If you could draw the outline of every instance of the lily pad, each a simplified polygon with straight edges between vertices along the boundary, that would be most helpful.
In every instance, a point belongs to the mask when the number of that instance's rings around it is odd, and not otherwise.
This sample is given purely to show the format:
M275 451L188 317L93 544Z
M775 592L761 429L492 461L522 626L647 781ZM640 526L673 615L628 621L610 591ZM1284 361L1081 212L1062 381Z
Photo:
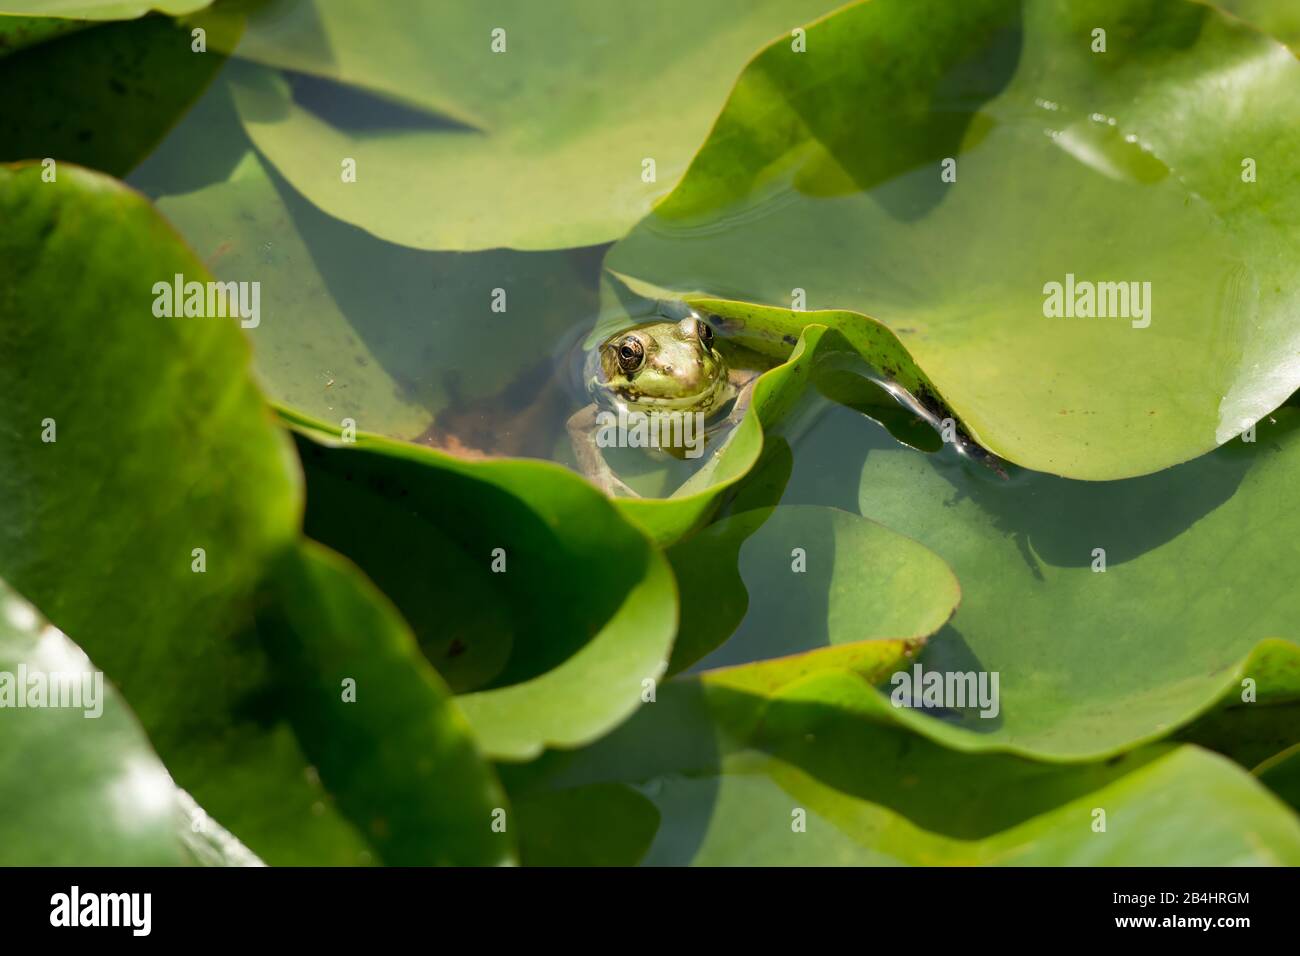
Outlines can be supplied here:
M179 865L186 860L177 825L182 815L175 787L140 726L118 694L77 646L40 616L33 607L0 582L0 730L6 742L0 758L0 799L7 810L0 818L0 864L8 866L59 865ZM43 685L41 703L52 702L59 686L75 692L82 707L29 707L28 687ZM56 682L55 673L67 678Z
M885 677L949 619L961 598L958 582L943 561L923 546L861 517L831 508L788 505L748 511L724 519L668 551L682 595L682 621L669 670L675 673L701 660L702 667L717 668L762 659L786 658L814 648L840 648L851 657L836 653L834 666L850 668L860 656L888 646L890 663L875 679ZM746 639L744 622L760 623L751 639ZM781 661L769 660L767 668L783 666ZM763 673L741 667L739 673ZM735 632L735 643L722 645Z
M1254 768L1253 773L1259 780L1293 808L1300 812L1300 744L1297 744Z
M675 184L704 138L734 78L756 47L804 23L835 8L836 0L726 0L705 4L676 0L632 7L593 0L568 0L540 5L523 0L487 5L464 4L435 13L416 0L365 7L343 0L270 4L263 16L253 15L248 36L236 51L242 57L294 71L298 77L265 70L248 73L237 94L238 109L256 146L298 190L325 211L393 242L424 249L543 249L590 245L618 238ZM415 115L376 120L382 99L369 109L349 110L355 95L349 85L407 104ZM346 157L356 161L356 181L344 183L340 165ZM329 111L359 113L362 121L347 125Z
M1252 770L1262 781L1299 810L1292 788L1292 755L1300 743L1300 644L1289 641L1275 640L1263 642L1243 665L1237 685L1229 689L1214 708L1177 733L1176 738L1218 751Z
M320 546L304 546L273 571L275 602L260 618L257 629L277 665L279 696L314 770L346 815L364 831L379 861L394 865L501 864L514 859L513 838L493 829L493 813L504 806L504 791L477 751L468 726L441 680L422 656L409 630L388 601L347 562Z
M0 15L0 58L18 51L84 28L87 24L83 21Z
M577 747L603 735L641 704L644 682L657 680L665 669L676 627L677 603L672 571L663 555L594 488L562 467L544 462L513 460L469 462L416 446L359 433L354 442L340 441L323 425L286 413L296 430L308 483L306 533L353 558L394 600L413 625L426 655L463 693L456 699L486 754L516 761L533 757L544 747Z
M354 669L394 691L379 718L365 706L341 716L313 696L307 669L286 673L283 651L272 657L252 623L255 610L264 610L270 575L300 547L301 479L291 445L247 375L248 347L234 322L226 318L156 316L154 284L180 275L205 282L209 274L144 199L103 176L65 165L55 183L43 182L39 165L0 169L0 289L0 391L14 403L0 436L0 573L79 642L130 702L172 778L255 852L271 863L354 863L377 859L387 833L374 831L374 816L418 786L428 805L482 783L489 770L466 771L472 744L433 675L395 652L397 623L375 628L373 653ZM403 718L433 767L413 778L406 764L358 783L311 734L323 725L379 754L393 733L382 718L400 704L416 710ZM492 795L480 791L477 800L389 821L411 844L396 853L419 853L425 861L495 862L503 848L462 834L446 842L446 815L462 812L481 820ZM327 564L290 584L299 595L322 576L331 580L331 597L303 610L324 664L340 657L338 631L360 620L372 625L392 610L361 606L376 599ZM431 829L413 836L412 820ZM331 800L335 785L343 812Z
M975 0L957 6L907 0L875 0L850 6L810 27L806 55L774 42L749 65L683 182L611 253L606 264L641 287L704 294L724 316L754 306L786 310L787 334L824 317L790 309L850 311L886 325L970 433L994 453L1030 468L1075 478L1112 479L1151 473L1212 450L1267 414L1300 385L1300 267L1287 251L1297 244L1300 62L1283 46L1205 5L1179 0ZM1054 283L1073 288L1079 314L1107 312L1107 318L1053 317ZM1093 30L1105 30L1106 52L1093 52Z
M902 449L878 428L847 412L828 417L800 448L810 462L826 461L826 448L857 449L860 513L927 546L949 564L962 584L962 605L949 625L932 638L920 660L927 668L1000 675L1000 711L993 720L958 712L939 720L920 709L894 708L882 692L862 717L897 721L961 749L1006 749L1053 759L1101 757L1166 735L1242 689L1241 680L1255 673L1261 693L1283 693L1291 685L1283 666L1251 652L1258 646L1283 648L1273 660L1293 658L1299 607L1287 574L1297 558L1297 519L1288 491L1300 462L1300 410L1287 407L1258 428L1255 443L1234 442L1203 458L1159 474L1121 482L1090 483L1019 471L1004 482L980 466ZM822 467L803 471L796 459L789 495L805 501L824 478Z
M152 11L173 15L192 13L208 7L214 0L0 0L0 15L13 15L95 20L122 20L138 18Z
M1215 0L1215 5L1241 18L1252 25L1286 43L1290 44L1293 48L1300 47L1300 8L1273 0Z
M659 700L610 737L556 765L533 785L541 791L616 782L632 785L656 803L662 822L644 863L678 865L919 865L1138 865L1156 859L1172 865L1291 864L1300 858L1300 820L1239 766L1197 747L1151 747L1104 762L1056 766L1004 755L962 754L915 737L901 728L857 722L822 701L875 693L857 675L828 672L811 679L820 686L815 693L742 694L680 678L665 686ZM761 708L761 723L747 717Z
M0 117L0 160L50 159L83 165L121 177L141 161L204 90L226 58L220 52L194 53L190 31L164 18L151 17L136 21L100 24L84 29L62 31L47 41L0 58L0 86L5 90L6 106ZM235 38L238 34L238 21L228 21L220 28Z
M639 862L653 839L659 823L659 813L653 803L634 789L623 784L609 783L556 791L538 791L515 803L516 818L521 840L522 862L528 866L631 866Z

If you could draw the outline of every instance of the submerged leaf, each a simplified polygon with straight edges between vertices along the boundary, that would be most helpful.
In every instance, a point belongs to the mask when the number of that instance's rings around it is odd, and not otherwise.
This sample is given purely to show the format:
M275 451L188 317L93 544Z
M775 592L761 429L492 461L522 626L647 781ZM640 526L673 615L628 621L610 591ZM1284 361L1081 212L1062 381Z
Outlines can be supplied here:
M664 0L646 5L586 0L460 4L437 12L417 0L392 0L376 7L340 0L271 4L262 19L255 15L239 56L330 81L260 70L247 73L236 94L240 113L256 146L296 188L325 211L389 241L424 249L548 249L595 244L620 237L682 175L745 59L761 44L834 8L838 0ZM354 108L354 86L380 95L368 107ZM355 181L344 181L339 164L344 157L356 161ZM410 114L386 108L385 98L407 106Z
M384 243L324 215L267 172L259 158L247 150L225 180L190 192L162 197L157 204L220 279L261 282L260 316L250 333L258 375L275 401L342 428L345 418L360 430L476 454L552 456L571 397L556 359L571 327L596 307L592 294L583 287L580 258L569 253L522 253L498 250L476 254L423 252ZM172 145L178 162L202 151L201 129L186 129Z

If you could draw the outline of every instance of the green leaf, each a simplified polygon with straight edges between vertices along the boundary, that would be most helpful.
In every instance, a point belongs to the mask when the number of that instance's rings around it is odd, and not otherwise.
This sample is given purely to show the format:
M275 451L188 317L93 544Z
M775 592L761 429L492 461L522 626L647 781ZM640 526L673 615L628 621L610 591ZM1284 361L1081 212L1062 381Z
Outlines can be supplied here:
M960 586L944 562L924 547L877 524L840 510L810 506L786 505L740 513L716 523L668 552L681 592L682 620L669 671L678 672L705 657L705 667L723 667L760 659L780 658L821 647L824 659L831 647L874 660L876 652L889 640L889 664L874 679L882 679L946 622L960 601ZM836 666L850 668L850 659L835 654ZM773 659L765 667L781 667L785 662ZM804 662L807 654L790 660ZM731 642L715 652L731 636Z
M34 17L0 16L0 58L18 51L84 28L88 24L80 21Z
M362 621L375 625L373 654L354 667L395 694L387 706L409 707L402 720L422 753L391 757L391 712L330 711L312 691L338 701L338 691L283 663L295 648L293 630L256 633L252 615L266 608L268 576L292 558L300 543L301 479L290 443L247 376L248 346L230 319L156 316L154 284L180 275L202 283L209 275L146 201L105 177L68 166L49 184L35 165L0 170L0 391L14 399L0 438L0 573L81 644L130 702L173 778L256 853L272 864L365 862L387 851L402 859L490 862L502 858L499 845L485 855L470 833L444 843L456 813L482 817L486 767L469 773L468 732L441 702L439 686L411 655L402 656L400 626L362 585L326 562L275 583L292 596L310 592L321 577L331 581L331 595L310 608L285 607L289 625L313 629L322 665L349 651L347 625ZM321 726L399 766L361 781L314 737ZM479 801L424 812L405 806L414 786L434 805L450 794ZM378 815L411 842L395 850L372 824ZM278 657L268 656L264 642L279 632ZM421 758L431 761L428 772L407 776Z
M1239 678L1226 692L1215 707L1178 732L1177 739L1216 750L1254 771L1267 783L1260 770L1271 762L1284 763L1286 755L1300 744L1300 643L1271 639L1260 644L1241 667Z
M1300 63L1282 46L1201 4L1175 0L979 0L956 5L936 0L874 0L847 8L809 27L806 55L775 42L750 63L682 184L608 256L607 264L643 292L659 288L704 293L716 300L715 311L743 318L756 307L787 310L800 289L812 314L785 313L788 334L809 322L844 326L854 318L815 310L855 313L863 335L878 339L868 315L896 335L875 364L887 368L904 348L973 437L995 453L1030 468L1077 478L1110 479L1151 473L1209 451L1266 415L1300 385L1300 327L1295 322L1300 270L1293 255L1299 219ZM1150 282L1148 327L1131 304L1128 318L1048 318L1046 288L1069 277L1085 282ZM1092 30L1106 30L1107 52L1093 53ZM945 182L943 161L956 159L956 182ZM1255 162L1256 182L1243 181L1245 159Z
M172 781L131 711L85 653L0 580L0 717L7 746L0 761L0 797L7 809L0 821L0 866L170 866L186 864L213 866L254 866L263 864Z
M745 59L761 44L791 29L836 7L834 0L726 0L702 4L681 0L631 7L590 0L540 4L519 0L485 6L465 3L435 15L417 0L362 7L344 0L272 4L238 49L239 56L332 81L327 84L265 70L250 71L238 88L240 114L258 148L298 190L327 212L393 242L424 249L555 248L596 244L619 237L682 175ZM409 115L377 101L362 107L354 92L336 84L358 87L412 108ZM356 182L343 182L340 162L356 159ZM505 52L492 52L496 29L505 30ZM654 160L654 181L642 179L645 159Z
M663 674L676 627L677 603L672 573L664 556L595 489L567 470L549 463L517 460L470 462L404 443L358 433L355 442L340 442L323 424L285 413L296 429L308 483L307 533L354 559L408 617L428 658L462 694L457 699L484 751L499 759L528 759L546 746L575 747L601 736L639 707L644 682Z
M232 834L212 818L185 792L177 790L177 799L183 815L179 825L179 833L187 861L193 866L228 866L253 867L266 865Z
M0 573L78 641L126 696L177 783L269 862L352 861L363 847L337 815L309 811L324 795L305 778L306 766L286 725L266 724L249 709L266 685L266 662L253 637L231 640L244 629L265 566L294 542L301 496L289 446L246 376L248 349L233 323L215 319L164 319L153 316L153 284L179 273L202 282L206 271L143 199L99 175L64 165L55 183L42 183L39 166L0 169L0 288L0 392L18 400L0 436L6 467L0 475ZM195 549L203 549L204 573L194 573Z
M1250 24L1295 48L1300 46L1300 8L1273 0L1215 0L1215 5L1241 18Z
M1253 773L1259 780L1293 808L1300 812L1300 744L1296 744L1253 769Z
M1054 758L1110 754L1141 741L1158 739L1205 711L1252 673L1247 657L1259 643L1275 636L1293 657L1299 597L1288 581L1296 558L1297 518L1288 493L1300 464L1300 411L1287 407L1261 426L1255 443L1236 442L1192 463L1142 478L1110 483L1079 482L1023 472L1003 483L980 468L904 451L845 416L845 428L829 430L819 439L838 447L860 446L865 457L858 500L862 514L926 545L951 565L962 584L963 603L950 625L929 643L923 662L934 668L1000 673L1001 713L995 721L974 719L962 730L913 710L880 709L955 747L1011 749ZM805 448L814 461L819 449Z
M408 628L385 598L349 564L318 545L301 548L275 572L276 601L259 622L259 632L275 660L280 676L278 694L317 773L347 816L361 826L383 863L399 865L496 864L512 860L512 838L492 830L492 812L504 805L504 793L489 767L479 756L466 723L441 680L422 657Z
M81 164L121 177L153 150L175 122L201 94L226 58L220 52L192 53L190 31L164 18L151 17L136 21L104 24L70 32L0 59L0 88L5 89L6 107L0 115L0 160L46 159ZM237 23L225 28L237 36Z
M537 792L615 782L629 784L654 801L663 821L644 862L674 865L976 865L1188 865L1293 864L1300 858L1300 820L1244 771L1220 757L1194 747L1151 747L1104 762L1057 766L1006 755L963 754L916 737L901 728L856 721L823 700L875 694L856 674L825 672L804 682L818 689L804 694L798 684L771 694L740 693L681 678L664 686L659 700L606 740L556 763L531 785ZM1096 832L1097 810L1105 811L1105 832ZM763 716L758 724L748 717L758 708Z
M0 864L7 866L67 865L90 866L137 865L180 865L184 860L177 824L181 812L175 787L128 707L83 652L9 588L0 582L0 729L6 744L0 752L0 799L6 810L0 817ZM65 690L76 693L82 707L25 707L30 680L55 689L55 674L66 675Z
M44 17L71 18L93 20L121 20L138 18L152 11L173 15L180 15L200 10L209 6L214 0L0 0L0 16L14 15Z
M659 813L652 802L630 787L612 783L572 788L567 790L534 792L515 803L516 822L521 835L521 853L524 864L530 866L632 866L641 859L653 839L659 823Z

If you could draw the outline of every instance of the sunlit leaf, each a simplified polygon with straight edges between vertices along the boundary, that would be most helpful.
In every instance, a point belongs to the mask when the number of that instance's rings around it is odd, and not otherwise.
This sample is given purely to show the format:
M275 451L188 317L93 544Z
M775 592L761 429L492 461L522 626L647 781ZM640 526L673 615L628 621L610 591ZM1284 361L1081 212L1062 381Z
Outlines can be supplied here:
M957 419L989 450L1027 467L1077 478L1106 479L1146 474L1200 455L1250 427L1300 386L1300 276L1294 250L1300 213L1300 122L1300 62L1284 47L1208 6L1182 0L977 0L956 5L932 0L874 0L846 8L809 28L807 55L776 42L750 63L684 181L608 257L608 266L640 284L779 309L844 310L883 322L933 383ZM1055 289L1078 281L1072 303L1085 310L1086 288L1106 318L1050 317ZM824 318L786 311L787 333ZM720 303L714 311L743 316L751 306ZM1106 52L1093 52L1093 30L1105 30Z

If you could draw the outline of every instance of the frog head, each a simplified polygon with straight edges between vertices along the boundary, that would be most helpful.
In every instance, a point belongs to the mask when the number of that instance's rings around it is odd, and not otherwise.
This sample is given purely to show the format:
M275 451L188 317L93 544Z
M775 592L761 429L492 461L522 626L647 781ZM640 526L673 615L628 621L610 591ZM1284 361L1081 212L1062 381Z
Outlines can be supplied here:
M644 412L685 411L708 413L724 404L730 393L726 360L715 347L713 330L695 312L680 321L663 320L641 324L615 334L600 344L588 357L586 379L588 390L600 406Z

